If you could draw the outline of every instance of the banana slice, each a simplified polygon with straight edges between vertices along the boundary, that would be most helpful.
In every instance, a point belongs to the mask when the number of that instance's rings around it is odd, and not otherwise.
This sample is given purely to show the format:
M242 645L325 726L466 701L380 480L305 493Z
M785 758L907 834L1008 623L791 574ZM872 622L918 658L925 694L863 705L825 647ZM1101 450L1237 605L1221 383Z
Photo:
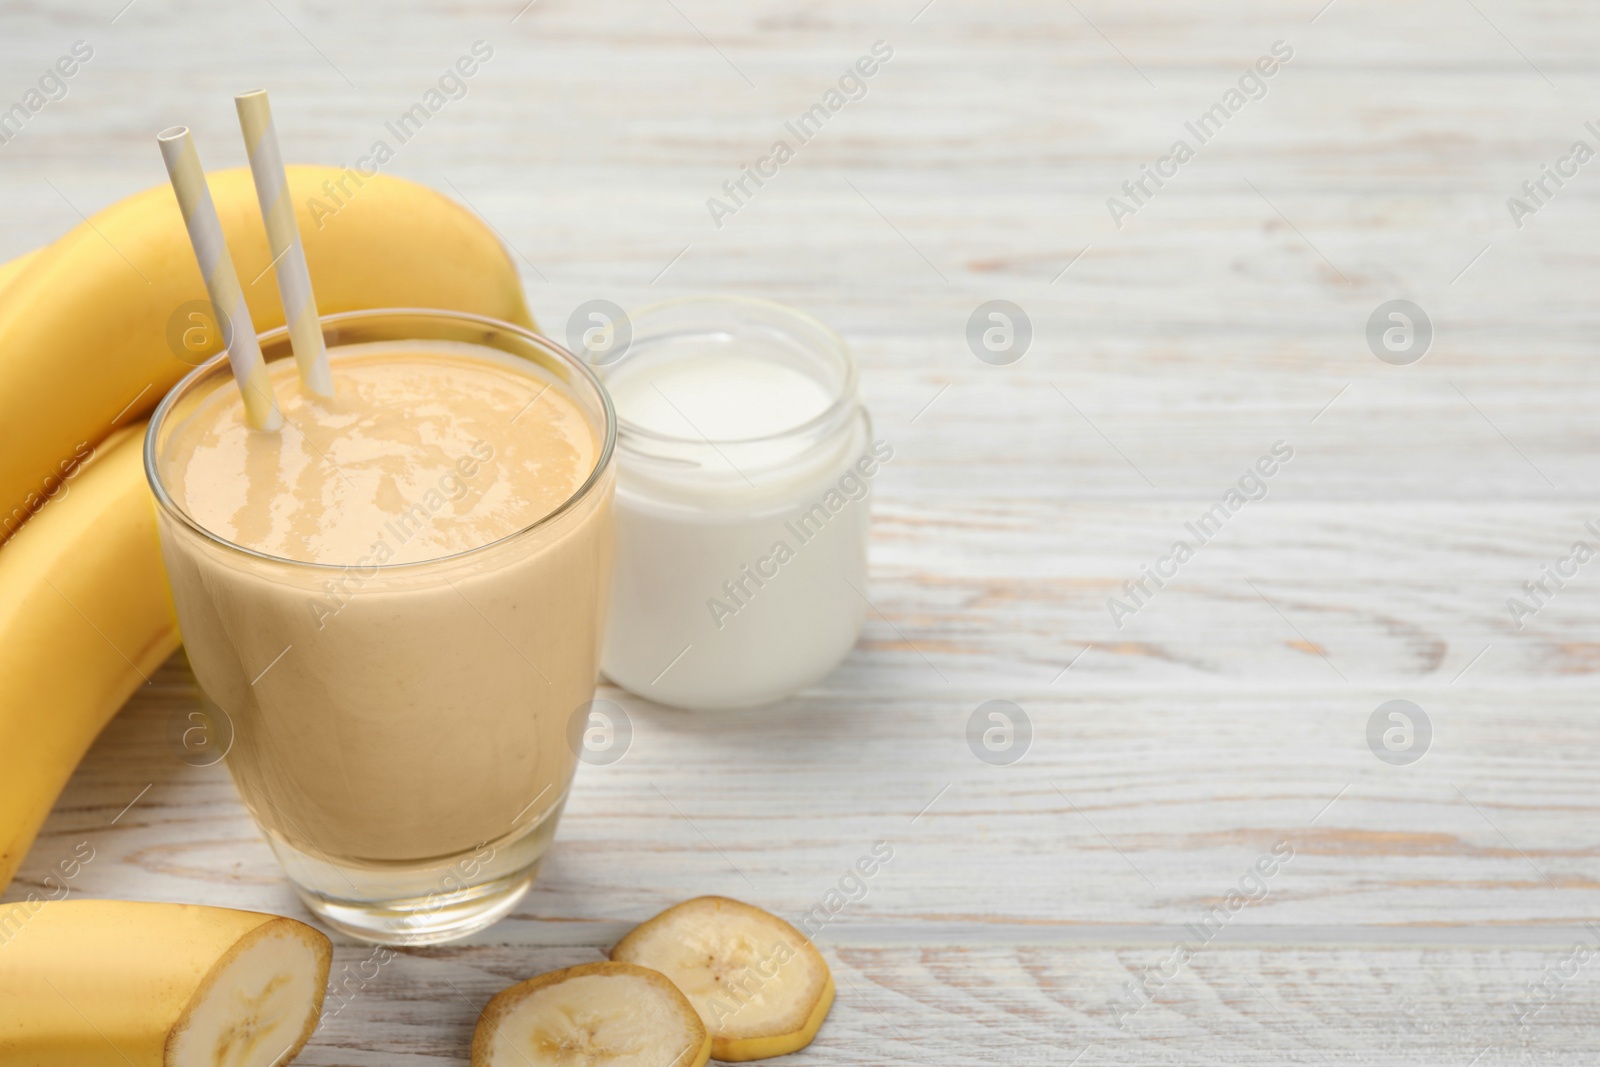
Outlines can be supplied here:
M473 1037L470 1067L705 1067L711 1052L711 1040L695 1009L673 983L656 971L626 963L600 962L563 969L521 982L497 994L484 1009Z
M784 1055L810 1044L832 1005L835 989L827 964L812 943L794 927L768 912L729 898L705 896L676 905L634 929L612 949L611 959L652 968L666 975L690 999L710 1033L712 1057L725 1061L745 1061Z

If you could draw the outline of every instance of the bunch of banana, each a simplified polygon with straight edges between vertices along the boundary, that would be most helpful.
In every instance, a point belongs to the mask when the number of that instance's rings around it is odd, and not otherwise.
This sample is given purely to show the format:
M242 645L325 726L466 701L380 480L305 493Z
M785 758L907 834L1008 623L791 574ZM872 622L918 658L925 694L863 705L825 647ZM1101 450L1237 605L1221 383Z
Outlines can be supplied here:
M173 192L165 184L111 206L51 245L0 267L0 550L0 797L0 891L9 883L61 789L95 736L136 687L175 649L178 637L141 458L141 420L184 373L221 348L218 331L195 326L209 321L205 291ZM335 168L296 166L287 170L321 313L380 307L430 307L470 312L531 326L514 265L492 230L468 211L430 189L386 175L367 179L319 229L302 205L344 174ZM283 324L267 243L249 170L211 174L210 187L256 324L263 330Z
M0 905L0 1064L54 1067L270 1067L291 1061L315 1029L321 1011L332 954L330 939L303 923L271 915L195 905L87 900Z

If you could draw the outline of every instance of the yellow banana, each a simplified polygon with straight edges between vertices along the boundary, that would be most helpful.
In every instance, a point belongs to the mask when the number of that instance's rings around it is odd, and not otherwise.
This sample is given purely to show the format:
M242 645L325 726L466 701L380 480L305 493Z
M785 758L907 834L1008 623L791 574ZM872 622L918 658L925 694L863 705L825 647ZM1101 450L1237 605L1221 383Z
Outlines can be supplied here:
M103 210L27 261L0 293L0 540L10 534L47 497L48 481L68 474L75 451L101 441L116 426L144 417L189 368L220 349L218 331L209 327L209 304L173 192L163 184ZM372 307L429 307L472 312L531 326L515 267L493 230L469 211L433 190L389 175L359 179L351 172L328 167L290 166L288 181L321 314ZM270 252L248 168L212 173L209 185L258 331L283 325Z
M2 294L11 281L21 273L31 261L35 259L41 250L37 249L19 256L0 266L0 294Z
M271 915L196 905L85 900L0 905L0 1065L36 1067L267 1067L292 1061L314 1030L320 1014L331 958L329 938L301 922Z
M127 697L178 647L179 635L158 544L154 507L142 470L143 423L120 430L44 505L0 551L0 735L0 875L1 891L10 881L58 795L90 744Z

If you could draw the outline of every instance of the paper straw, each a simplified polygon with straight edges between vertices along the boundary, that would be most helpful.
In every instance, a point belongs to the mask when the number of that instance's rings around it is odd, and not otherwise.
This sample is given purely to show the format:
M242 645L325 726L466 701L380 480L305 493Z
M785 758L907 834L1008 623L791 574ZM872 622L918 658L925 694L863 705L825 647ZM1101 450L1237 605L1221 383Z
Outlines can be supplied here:
M251 319L203 171L188 127L173 127L158 133L158 141L212 305L219 319L234 377L243 397L247 420L253 428L276 431L282 424L282 418Z
M313 394L326 397L335 395L310 278L266 91L256 90L235 96L238 115L248 152L255 188L274 260L276 279L302 384Z

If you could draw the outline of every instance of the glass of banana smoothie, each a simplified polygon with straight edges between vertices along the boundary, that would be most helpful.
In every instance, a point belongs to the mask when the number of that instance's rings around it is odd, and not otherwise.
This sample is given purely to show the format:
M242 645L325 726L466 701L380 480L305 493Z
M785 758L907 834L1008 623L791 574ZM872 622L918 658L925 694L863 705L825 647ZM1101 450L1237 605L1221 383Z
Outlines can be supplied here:
M168 395L152 419L144 451L163 551L189 661L229 747L226 763L246 804L306 905L329 925L372 942L424 944L460 937L507 914L531 883L553 835L576 766L573 730L593 694L611 564L614 414L605 392L582 362L536 334L508 324L452 312L395 310L346 313L321 320L337 395L323 400L300 390L284 329L260 339L285 417L277 433L249 429L225 356L200 366Z

